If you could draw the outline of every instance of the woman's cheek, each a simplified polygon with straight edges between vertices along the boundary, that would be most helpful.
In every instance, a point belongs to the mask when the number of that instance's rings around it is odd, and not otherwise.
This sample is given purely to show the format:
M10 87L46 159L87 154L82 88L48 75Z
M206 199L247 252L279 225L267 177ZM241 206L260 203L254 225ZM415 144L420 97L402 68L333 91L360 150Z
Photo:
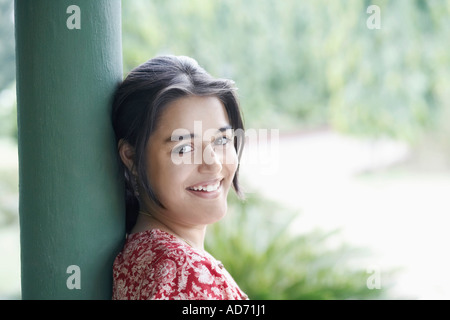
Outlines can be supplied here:
M226 154L225 165L229 167L229 171L231 171L233 178L238 166L238 159L236 151L234 147L230 147L229 149L228 147Z

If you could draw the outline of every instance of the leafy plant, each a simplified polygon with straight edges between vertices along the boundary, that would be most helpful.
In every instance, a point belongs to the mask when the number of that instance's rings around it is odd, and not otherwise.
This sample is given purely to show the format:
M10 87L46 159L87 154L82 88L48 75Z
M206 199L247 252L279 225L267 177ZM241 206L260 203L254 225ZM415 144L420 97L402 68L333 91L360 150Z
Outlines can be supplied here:
M381 290L370 290L367 286L367 280L370 275L358 263L358 258L363 257L365 250L354 248L344 244L336 246L333 242L338 234L337 230L330 232L315 231L305 234L296 234L290 231L291 224L299 215L282 208L279 204L253 194L242 202L230 193L229 200L229 215L222 221L210 227L206 240L207 250L222 262L244 292L252 299L290 300L305 299L372 299L385 297L387 288L385 281Z

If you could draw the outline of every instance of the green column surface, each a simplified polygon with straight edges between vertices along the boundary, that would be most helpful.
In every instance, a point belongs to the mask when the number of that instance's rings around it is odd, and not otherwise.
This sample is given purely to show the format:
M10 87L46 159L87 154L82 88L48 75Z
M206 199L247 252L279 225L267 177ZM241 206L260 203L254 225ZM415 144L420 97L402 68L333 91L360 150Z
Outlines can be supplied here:
M19 149L19 204L20 218L22 299L110 299L112 291L112 263L123 242L124 234L124 218L123 184L119 169L113 132L110 122L110 112L113 91L122 78L121 17L121 0L15 0L15 7Z

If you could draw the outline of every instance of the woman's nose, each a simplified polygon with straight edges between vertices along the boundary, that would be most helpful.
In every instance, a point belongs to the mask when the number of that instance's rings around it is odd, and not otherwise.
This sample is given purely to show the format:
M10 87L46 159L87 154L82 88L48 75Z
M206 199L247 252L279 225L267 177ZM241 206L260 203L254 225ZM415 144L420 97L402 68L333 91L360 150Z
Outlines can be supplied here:
M200 166L200 170L212 172L220 172L222 169L222 165L220 157L217 154L211 144L209 144L204 148L203 152L202 163Z

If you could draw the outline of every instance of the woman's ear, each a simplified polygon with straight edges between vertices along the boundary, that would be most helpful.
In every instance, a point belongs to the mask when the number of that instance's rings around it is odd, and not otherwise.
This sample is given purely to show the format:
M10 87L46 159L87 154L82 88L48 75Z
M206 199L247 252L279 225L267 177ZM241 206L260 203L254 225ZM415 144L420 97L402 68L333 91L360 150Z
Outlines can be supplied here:
M135 160L135 151L134 147L129 144L126 140L122 139L121 139L118 144L118 148L119 154L121 159L124 164L133 175L136 175Z

